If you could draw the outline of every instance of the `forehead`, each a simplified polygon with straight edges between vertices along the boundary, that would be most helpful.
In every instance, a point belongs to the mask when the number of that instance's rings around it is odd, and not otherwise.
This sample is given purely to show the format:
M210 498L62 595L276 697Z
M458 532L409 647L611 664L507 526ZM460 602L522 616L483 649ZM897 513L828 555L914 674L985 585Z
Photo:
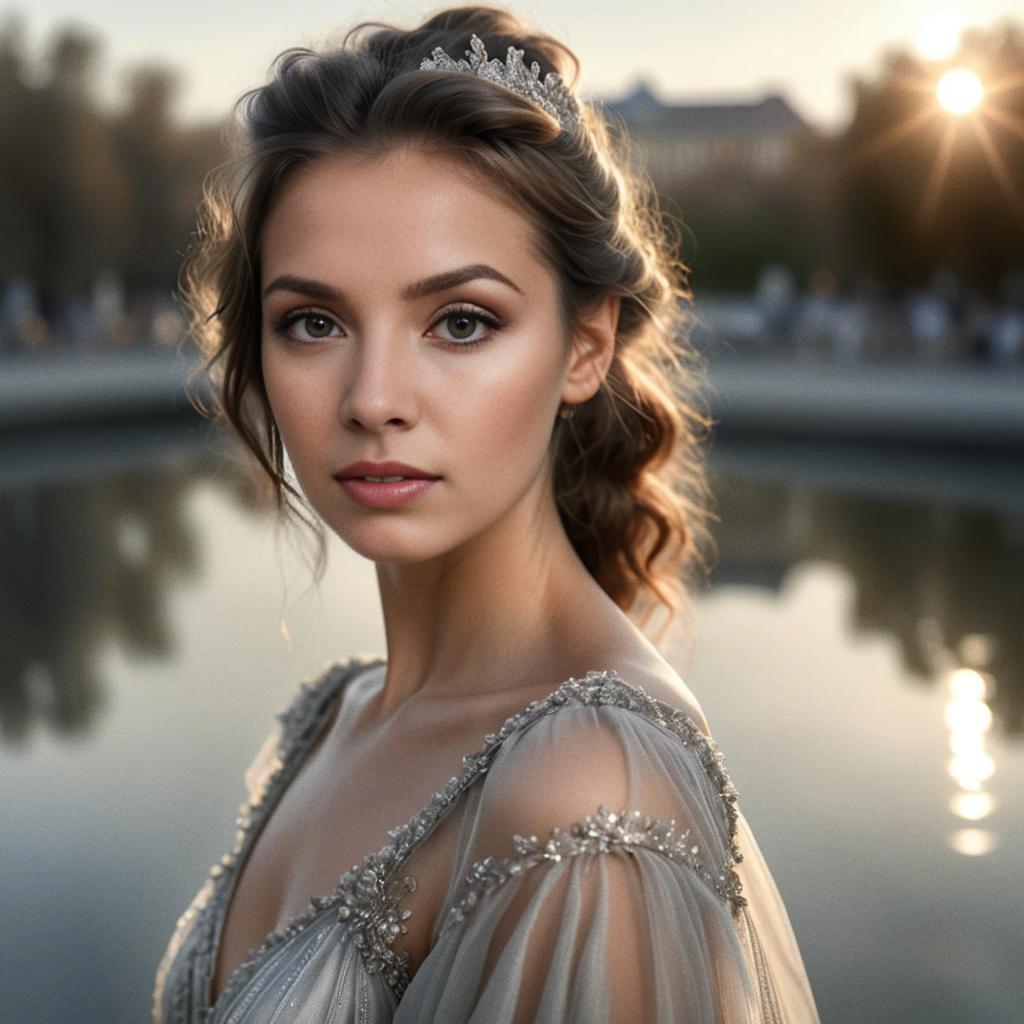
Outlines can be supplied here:
M324 156L292 175L281 188L264 223L260 244L263 274L266 279L279 272L310 272L311 276L349 275L357 271L366 278L412 278L445 267L474 262L489 262L515 279L549 275L535 254L533 229L527 217L498 195L454 157L404 147L375 156L349 154Z

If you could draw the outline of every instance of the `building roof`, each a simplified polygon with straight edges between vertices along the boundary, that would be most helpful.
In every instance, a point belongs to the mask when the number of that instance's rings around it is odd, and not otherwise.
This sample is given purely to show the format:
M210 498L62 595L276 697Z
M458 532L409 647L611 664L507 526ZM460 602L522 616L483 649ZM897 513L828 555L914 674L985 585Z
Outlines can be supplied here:
M663 133L718 136L780 135L806 132L810 127L781 94L769 93L759 100L743 103L666 104L656 97L645 82L639 81L628 95L620 99L599 101L599 107L619 115L631 126L651 129Z

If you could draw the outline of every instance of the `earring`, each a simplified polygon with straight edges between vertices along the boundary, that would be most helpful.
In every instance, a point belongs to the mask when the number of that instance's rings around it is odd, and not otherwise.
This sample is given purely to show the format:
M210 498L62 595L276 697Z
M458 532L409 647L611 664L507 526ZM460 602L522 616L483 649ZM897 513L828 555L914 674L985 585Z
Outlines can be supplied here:
M563 419L567 420L572 418L575 414L576 409L574 404L566 404L559 410L559 416Z

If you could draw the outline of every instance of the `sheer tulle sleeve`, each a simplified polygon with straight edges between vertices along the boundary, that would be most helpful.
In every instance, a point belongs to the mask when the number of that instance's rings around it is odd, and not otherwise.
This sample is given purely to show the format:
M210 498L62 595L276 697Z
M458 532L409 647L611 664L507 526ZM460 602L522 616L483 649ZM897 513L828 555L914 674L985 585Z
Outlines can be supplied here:
M628 1022L745 1024L774 1020L817 1022L810 992L780 995L773 981L772 956L761 946L736 865L743 856L734 844L738 823L734 792L715 747L688 718L664 721L613 705L563 707L509 737L473 795L461 824L456 870L435 929L432 947L401 999L394 1021L505 1024L524 1022ZM795 962L782 965L802 989L807 980L793 939Z
M244 781L250 804L258 803L263 794L268 779L274 769L280 765L280 748L284 732L282 722L279 717L274 726L266 736L261 746L244 772Z

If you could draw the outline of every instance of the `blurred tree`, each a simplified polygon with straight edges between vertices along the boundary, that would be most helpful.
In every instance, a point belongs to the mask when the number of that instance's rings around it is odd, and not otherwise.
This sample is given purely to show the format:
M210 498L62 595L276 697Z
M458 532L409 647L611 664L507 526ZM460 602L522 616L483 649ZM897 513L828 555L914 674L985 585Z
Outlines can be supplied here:
M98 38L80 27L59 28L50 43L49 78L42 90L41 118L36 126L39 161L35 168L36 188L42 188L39 248L35 272L47 291L62 296L90 288L97 269L117 259L119 246L115 226L123 222L125 209L122 200L124 185L107 120L99 109L95 93L95 82L101 48Z
M119 173L106 122L97 109L92 89L100 47L96 38L77 26L58 29L51 42L41 85L30 83L22 20L12 14L0 30L0 208L4 229L0 234L0 279L19 273L30 276L48 305L58 297L88 285L98 263L116 257L116 241L112 229L121 215L116 202Z
M28 267L36 241L32 228L32 208L38 197L34 188L32 167L38 154L33 152L35 97L26 80L26 65L23 18L15 13L9 13L0 27L0 225L0 280Z
M171 299L182 254L188 245L204 174L226 156L221 124L180 128L172 117L180 80L175 70L154 66L137 66L124 77L124 101L115 112L103 108L96 95L95 84L102 48L98 37L77 24L58 27L47 42L42 59L33 59L26 48L23 18L10 13L0 25L0 282L19 274L29 277L42 297L45 314L57 314L64 298L89 295L100 272L114 270L126 284L129 299L156 291Z
M991 28L966 30L958 53L947 61L933 64L902 50L887 53L876 79L853 79L855 110L851 123L836 141L845 272L857 277L873 277L893 291L925 284L935 269L948 266L964 282L994 295L1001 275L1009 267L1024 264L1024 54L1024 31L1010 20ZM979 75L988 91L980 107L962 116L951 115L938 102L935 89L942 74L954 67L970 68Z
M0 95L7 97L16 91L23 84L25 71L24 40L24 19L18 12L8 12L0 28Z
M119 159L126 178L124 251L121 262L129 290L173 282L180 258L178 252L184 243L182 210L178 195L182 192L176 160L179 141L172 118L172 107L180 84L178 76L172 69L141 65L126 75L127 102L123 112L113 120L113 129Z

